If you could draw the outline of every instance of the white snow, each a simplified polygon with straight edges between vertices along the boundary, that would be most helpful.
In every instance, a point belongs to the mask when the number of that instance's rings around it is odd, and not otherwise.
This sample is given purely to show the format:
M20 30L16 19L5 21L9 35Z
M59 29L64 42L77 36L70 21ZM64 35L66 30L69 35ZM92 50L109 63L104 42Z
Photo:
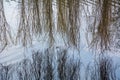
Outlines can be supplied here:
M41 42L35 41L34 41L32 45L27 48L25 48L20 45L11 45L13 44L8 45L2 53L0 53L0 63L1 63L5 65L16 63L21 61L26 58L31 58L32 54L33 51L37 51L38 50L42 51L46 49L47 47L47 43L44 43L44 41L39 41ZM18 20L17 22L18 16L18 12L17 14L18 10L17 7L17 3L13 1L9 2L11 3L5 2L4 3L5 13L7 20L11 27L13 35L15 35L16 32L18 27L17 26ZM85 30L86 30L84 26L85 26L87 25L83 25L83 28L80 30L82 31L81 36L81 46L80 57L77 54L76 57L80 58L81 58L82 61L85 65L88 64L88 63L93 61L95 57L95 54L94 54L90 51L89 50L86 45L87 45L87 43L85 39ZM115 63L119 63L120 59L120 53L117 53L117 54L113 52L111 52L109 53L110 57L112 57ZM74 48L69 48L70 55L71 54L73 54L74 52L75 51L75 53L76 53L80 53L75 50L74 50ZM56 45L64 48L64 45L60 44L59 40L58 42L57 41L58 45ZM82 24L87 24L84 22L82 22ZM57 37L58 41L59 39L57 35Z

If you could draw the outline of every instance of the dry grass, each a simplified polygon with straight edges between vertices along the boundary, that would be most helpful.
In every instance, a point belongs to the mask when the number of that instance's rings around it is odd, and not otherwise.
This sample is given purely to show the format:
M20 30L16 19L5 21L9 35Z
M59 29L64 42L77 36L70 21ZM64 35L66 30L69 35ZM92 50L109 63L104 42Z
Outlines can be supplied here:
M66 66L67 66L67 71L66 76L67 74L67 80L81 80L81 74L80 76L81 67L81 63L79 59L78 60L74 62L73 59L73 57Z
M53 52L52 54L50 49L47 49L44 54L45 54L45 61L46 65L44 69L45 74L44 79L47 80L54 80L54 74L53 61L53 55L54 57Z
M39 80L41 77L41 68L42 64L41 66L42 62L43 58L42 59L42 54L38 52L37 52L32 55L33 63L33 70L35 78L35 80Z
M66 50L62 50L58 51L56 56L57 56L57 59L55 59L55 57L53 57L53 54L56 54L56 53L54 53L53 49L48 49L43 52L44 53L37 51L39 52L34 52L32 56L32 61L28 59L25 59L22 61L21 62L6 66L0 64L0 80L34 80L85 80L118 80L120 80L116 78L120 76L116 73L116 71L119 66L115 66L119 64L114 64L110 57L104 56L100 57L92 64L88 65L87 70L86 68L86 73L87 74L83 75L84 76L86 76L82 78L81 74L84 74L84 70L82 70L82 66L85 69L85 66L81 65L81 60L79 59L74 59L77 57L69 57ZM56 62L57 63L54 63L54 60L58 60ZM55 66L57 67L52 67Z
M66 80L66 75L67 77L66 73L66 69L67 57L66 50L65 50L60 54L58 56L58 71L59 79L62 80Z
M81 64L80 59L74 60L74 57L70 58L66 50L62 50L64 51L60 52L60 55L58 52L58 76L60 80L80 80L81 79L80 74L81 68Z

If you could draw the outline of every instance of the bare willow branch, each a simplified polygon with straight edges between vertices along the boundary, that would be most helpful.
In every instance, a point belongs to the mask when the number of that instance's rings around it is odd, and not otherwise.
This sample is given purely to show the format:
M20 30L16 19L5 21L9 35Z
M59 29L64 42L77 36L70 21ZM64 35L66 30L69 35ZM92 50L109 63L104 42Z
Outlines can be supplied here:
M49 36L49 43L51 47L54 41L53 31L54 29L54 24L55 24L53 20L53 5L52 4L53 0L43 0L43 5L44 19L45 17L44 21L45 19L44 23L45 25L44 26L45 32L46 30Z
M58 10L57 14L57 18L58 16L57 21L57 26L58 30L62 35L63 36L67 36L68 42L68 44L72 45L71 44L74 46L78 46L78 40L80 40L78 36L79 36L80 23L79 19L80 21L79 17L80 13L79 14L80 10L80 3L79 5L80 1L81 0L56 0L58 1L57 4L57 12Z
M25 46L29 43L33 43L32 42L33 37L39 36L43 33L44 34L49 34L44 38L48 39L50 45L48 46L52 46L55 42L55 40L56 40L54 36L56 31L56 27L59 34L63 36L61 37L64 38L64 41L67 41L68 46L72 46L77 47L80 45L80 28L81 30L80 20L82 20L81 14L85 14L90 11L88 10L84 11L83 6L86 7L90 6L88 5L92 6L91 14L94 18L92 25L92 42L88 45L92 46L92 50L94 48L100 49L101 52L103 52L110 49L111 41L110 42L111 36L112 36L110 31L111 27L111 24L118 19L119 16L116 17L118 18L114 18L114 11L119 7L120 3L120 1L118 0L19 0L20 8L21 8L20 15L20 22L18 31L17 36L17 42L19 41L23 43L24 47ZM54 5L56 5L56 8L54 8ZM118 15L118 13L115 13L115 15ZM55 15L54 17L54 13L55 11ZM57 14L56 12L57 10Z
M10 42L12 40L11 37L10 27L8 23L7 22L4 11L3 2L3 0L1 0L0 3L0 45L2 48L0 50L0 54Z
M111 1L105 0L99 0L98 6L97 4L95 8L96 12L95 10L95 18L94 22L93 26L94 24L93 31L93 37L92 46L97 47L95 48L99 47L101 51L108 50L110 46L109 47L110 43L110 33L109 29L110 31L110 26L112 19L112 6L110 5L110 1L112 4L112 0Z
M69 17L69 25L70 25L68 29L69 30L68 35L68 39L70 42L71 43L75 46L77 47L79 43L78 41L80 40L78 36L81 34L79 32L80 28L80 20L79 22L80 18L79 20L80 12L80 4L79 6L80 0L68 0L68 1L69 15L68 13Z
M28 16L31 17L32 32L32 33L36 35L40 35L41 33L42 28L41 21L41 12L42 6L40 5L42 5L40 1L41 0L31 0L30 4L29 2L29 7L27 7L31 9L29 9L31 14Z
M29 19L28 16L26 8L26 7L25 3L26 5L25 1L27 0L22 0L22 3L20 5L20 10L21 8L20 15L20 20L19 27L17 35L17 41L21 40L19 41L22 42L23 46L26 46L27 44L32 42L30 31L30 29L29 20L27 19Z

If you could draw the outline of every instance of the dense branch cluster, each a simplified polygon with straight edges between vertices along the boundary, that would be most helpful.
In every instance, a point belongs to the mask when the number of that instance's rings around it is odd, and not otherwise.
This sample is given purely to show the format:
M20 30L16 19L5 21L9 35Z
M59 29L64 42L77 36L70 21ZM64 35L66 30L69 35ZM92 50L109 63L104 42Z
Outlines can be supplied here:
M63 39L65 44L67 44L67 46L73 46L77 48L79 48L80 40L80 30L82 26L81 27L82 14L85 14L87 10L89 14L89 10L91 15L86 15L86 18L92 15L93 19L93 21L92 26L88 25L88 27L91 27L92 31L92 39L89 45L98 49L103 52L104 50L108 50L110 46L111 42L111 36L112 36L110 31L111 29L111 24L116 21L119 17L119 12L116 12L116 9L120 8L120 1L118 0L18 0L20 9L19 13L20 15L19 25L18 32L16 37L16 41L18 42L22 42L23 46L25 46L32 42L34 38L39 36L39 37L43 34L45 34L45 38L48 39L50 46L50 47L56 42L55 35L57 33L62 36ZM1 0L0 3L0 28L0 43L7 45L8 41L8 37L12 37L10 35L9 26L5 18L4 10L3 5L3 0ZM88 7L91 7L90 10L85 9ZM117 16L117 19L114 15L114 12Z

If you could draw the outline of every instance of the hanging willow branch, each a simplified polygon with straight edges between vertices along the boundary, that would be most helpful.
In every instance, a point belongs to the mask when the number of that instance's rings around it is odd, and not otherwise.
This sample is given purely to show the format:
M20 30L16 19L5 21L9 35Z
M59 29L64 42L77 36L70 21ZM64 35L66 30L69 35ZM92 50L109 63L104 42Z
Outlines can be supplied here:
M40 0L31 0L30 4L28 8L32 7L32 9L30 9L31 13L29 17L31 17L31 19L32 25L31 23L32 27L32 33L36 35L40 35L41 33L42 28L41 23L41 12L40 12L42 8L41 9L41 4Z
M67 10L66 6L67 4L67 0L58 0L57 5L57 18L58 16L57 21L57 27L58 31L64 33L62 34L66 33L67 29L67 23L66 25L67 21Z
M67 16L68 8L66 7L67 5L67 0L57 0L56 4L57 2L57 31L61 34L63 39L66 45L66 43L64 39L68 31L68 26L69 28L68 23L68 14Z
M19 41L23 43L23 46L26 46L27 44L32 42L31 36L30 31L31 33L30 28L28 14L26 8L28 6L24 5L26 4L25 1L27 0L22 0L20 6L21 11L20 12L20 20L19 27L17 35L17 41L21 40Z
M80 24L79 26L80 22L79 20L80 13L79 15L80 9L80 3L79 5L80 1L81 0L57 0L57 6L58 4L57 11L58 11L57 14L58 17L57 22L57 26L58 30L62 35L63 36L67 35L65 36L67 36L68 44L72 45L73 46L77 47L79 43L78 41L80 40L79 38L80 32L79 34Z
M113 15L112 15L114 8L115 8L120 5L118 4L120 3L119 0L20 0L20 9L21 7L20 16L20 22L18 31L17 36L17 41L18 41L22 42L25 47L27 44L32 42L32 37L40 35L43 31L43 33L49 33L47 34L49 35L44 37L48 38L50 46L51 46L55 43L55 39L54 34L55 36L55 29L54 29L56 26L54 25L57 25L57 28L58 33L66 40L68 45L77 47L79 45L80 37L80 27L81 13L79 13L83 11L82 7L89 4L90 4L95 7L91 8L93 9L92 15L94 15L94 21L93 25L92 32L93 39L90 45L93 47L91 48L95 47L98 49L102 50L100 51L108 50L110 46L110 36L111 38L110 29L112 27L110 27ZM55 17L53 13L56 12L57 10L57 15L56 13L57 19L56 17L54 21L54 17ZM56 2L55 4L56 6L56 10L53 5L53 3Z
M80 18L79 20L80 12L80 4L79 6L80 0L68 0L69 16L69 26L70 24L68 31L69 29L68 36L68 41L69 39L70 43L73 43L71 44L77 47L79 43L79 42L80 38L79 40L80 32L79 34L80 24L80 20L79 22Z
M45 23L44 28L46 33L47 32L49 36L49 42L50 46L52 46L54 42L54 38L53 33L55 22L54 24L53 17L54 17L53 14L53 5L52 4L53 0L43 0L43 9L44 21L44 25Z
M112 6L111 4L110 6L110 1L112 5L112 1L113 0L109 1L111 0L99 0L99 2L96 6L95 9L96 7L95 16L96 14L95 18L93 30L93 37L92 46L98 48L100 48L101 51L108 50L110 46L110 26L112 19Z
M0 53L3 51L8 44L9 42L10 44L11 38L10 28L6 20L4 10L3 4L3 0L0 0L0 45L1 49L0 47Z

